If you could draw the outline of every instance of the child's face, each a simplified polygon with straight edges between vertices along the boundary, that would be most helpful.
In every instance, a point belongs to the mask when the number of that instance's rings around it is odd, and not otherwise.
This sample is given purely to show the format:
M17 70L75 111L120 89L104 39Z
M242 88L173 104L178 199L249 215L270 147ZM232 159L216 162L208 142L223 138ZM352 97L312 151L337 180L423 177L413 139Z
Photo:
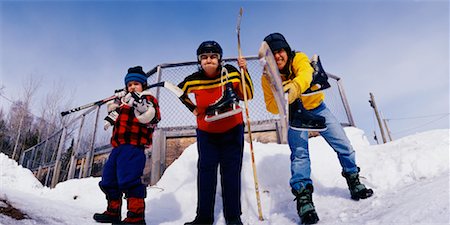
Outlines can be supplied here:
M215 53L205 53L199 56L201 66L205 72L206 75L211 77L216 75L217 73L217 69L219 66L219 54Z
M139 93L143 91L143 88L141 83L136 81L131 81L127 83L127 91L130 92L137 92Z

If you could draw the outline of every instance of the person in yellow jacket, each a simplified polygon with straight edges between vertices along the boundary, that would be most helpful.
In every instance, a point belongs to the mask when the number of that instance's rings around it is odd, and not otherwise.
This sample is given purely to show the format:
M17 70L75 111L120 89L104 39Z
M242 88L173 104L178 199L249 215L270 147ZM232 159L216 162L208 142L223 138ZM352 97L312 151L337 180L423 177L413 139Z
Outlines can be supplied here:
M278 33L273 33L264 38L273 53L284 84L284 91L288 93L289 113L290 126L288 130L288 143L291 150L291 174L290 185L297 201L297 212L303 224L315 224L319 220L312 201L313 185L311 178L311 173L310 160L308 146L308 132L304 130L293 129L293 121L300 120L296 117L304 116L299 110L303 111L307 110L307 115L312 118L323 118L325 123L326 129L320 132L321 136L327 141L337 154L342 170L342 176L346 179L352 199L356 200L368 198L373 195L373 191L360 182L359 177L360 168L356 165L355 152L340 123L327 107L324 101L325 96L323 92L316 92L307 96L302 96L302 93L309 89L312 79L313 69L308 58L305 53L292 51L288 43L282 34ZM267 110L275 115L279 112L268 80L262 75L262 86Z

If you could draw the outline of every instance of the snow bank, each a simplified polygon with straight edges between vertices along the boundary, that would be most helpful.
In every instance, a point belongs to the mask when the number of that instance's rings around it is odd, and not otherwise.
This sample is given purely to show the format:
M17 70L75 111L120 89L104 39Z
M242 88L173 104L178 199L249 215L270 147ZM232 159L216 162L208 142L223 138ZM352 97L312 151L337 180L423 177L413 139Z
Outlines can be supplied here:
M17 191L32 193L38 189L42 189L43 185L35 178L31 171L21 166L15 161L11 159L6 155L0 152L0 189L8 188L12 188Z
M357 163L361 168L362 182L375 191L374 197L356 202L351 200L345 180L341 175L341 168L335 153L321 137L311 138L309 142L312 167L312 179L314 183L314 202L322 224L383 224L402 223L406 224L435 223L448 224L449 196L449 130L434 130L413 135L382 145L370 145L362 131L356 128L345 128L346 133L355 148ZM53 189L42 187L29 170L23 168L3 154L0 154L1 197L5 197L15 206L29 215L33 220L14 221L14 224L97 224L91 217L96 212L101 212L105 209L106 203L104 196L98 187L99 178L75 179L60 183ZM289 187L290 171L290 150L288 146L271 143L265 144L254 141L254 153L263 214L265 221L259 221L249 143L245 143L242 177L242 218L244 224L261 225L275 224L294 225L300 222L295 210L295 203ZM159 182L148 189L148 195L146 199L146 220L148 225L173 225L192 220L195 216L197 196L196 188L197 170L197 146L193 144L167 169ZM216 198L215 213L216 225L224 225L220 183L219 178ZM11 224L11 219L0 215L0 224ZM123 208L123 217L126 211L124 203Z

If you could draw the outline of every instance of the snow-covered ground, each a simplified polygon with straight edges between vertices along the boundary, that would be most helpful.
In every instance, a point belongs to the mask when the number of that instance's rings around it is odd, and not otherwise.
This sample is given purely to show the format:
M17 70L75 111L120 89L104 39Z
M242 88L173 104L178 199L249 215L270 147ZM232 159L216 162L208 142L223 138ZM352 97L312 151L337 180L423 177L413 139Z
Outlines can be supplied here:
M334 152L320 136L309 140L312 165L312 177L315 189L313 197L320 220L318 224L450 224L449 195L449 129L434 130L409 136L383 145L370 145L362 131L356 128L345 128L346 132L357 152L357 162L361 169L362 182L374 190L374 196L365 200L355 201L351 200L344 178L340 174L340 167ZM30 219L17 221L0 214L0 224L97 224L92 218L93 213L104 211L106 203L104 196L97 185L101 178L91 178L67 181L59 184L53 189L43 187L28 170L23 168L3 154L0 154L0 198L6 199L15 207L26 213ZM283 225L298 224L299 220L288 182L290 175L289 149L287 145L255 143L254 148L264 221L259 221L254 188L253 174L248 143L246 142L242 175L242 219L245 224L270 224ZM192 144L167 170L162 178L156 185L148 188L148 196L146 200L146 221L148 225L166 224L182 224L195 218L196 205L196 164L197 154L196 145ZM218 187L215 212L217 225L225 224L222 212L221 192Z

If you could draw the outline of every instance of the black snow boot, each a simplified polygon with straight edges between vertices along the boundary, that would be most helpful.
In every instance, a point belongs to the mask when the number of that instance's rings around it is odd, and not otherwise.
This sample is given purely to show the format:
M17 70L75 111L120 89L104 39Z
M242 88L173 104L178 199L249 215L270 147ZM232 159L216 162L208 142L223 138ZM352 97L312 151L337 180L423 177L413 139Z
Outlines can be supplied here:
M291 128L295 130L310 131L323 131L327 129L325 122L325 118L321 116L315 115L304 108L302 103L300 99L296 99L294 102L289 105L289 124Z
M307 184L305 188L301 188L300 190L296 190L292 189L292 193L296 196L294 200L295 201L296 199L297 203L297 212L301 220L302 225L303 224L316 224L319 220L317 213L316 213L314 205L312 201L313 186L311 184Z
M101 213L95 213L93 217L94 220L100 223L111 223L120 222L121 220L121 211L122 199L117 199L119 200L108 200L107 210L105 212Z
M373 190L371 189L366 188L364 184L361 184L360 180L359 179L359 173L360 169L358 166L358 172L350 174L351 173L346 173L342 172L342 176L345 178L349 188L351 194L351 198L354 200L358 201L360 199L365 199L371 197L373 194Z
M238 95L234 92L231 82L227 82L225 86L223 93L220 99L218 99L215 103L210 105L206 110L206 116L205 121L210 122L217 120L234 115L241 112L243 110L237 106L239 106L239 99Z
M301 94L306 96L313 94L316 92L322 91L330 87L332 87L331 86L327 80L328 80L328 76L327 74L322 67L320 59L318 55L314 55L311 60L311 66L312 66L314 70L313 75L313 79L310 85L311 87Z
M212 225L214 221L212 218L205 218L199 217L197 216L193 221L185 223L184 225Z

